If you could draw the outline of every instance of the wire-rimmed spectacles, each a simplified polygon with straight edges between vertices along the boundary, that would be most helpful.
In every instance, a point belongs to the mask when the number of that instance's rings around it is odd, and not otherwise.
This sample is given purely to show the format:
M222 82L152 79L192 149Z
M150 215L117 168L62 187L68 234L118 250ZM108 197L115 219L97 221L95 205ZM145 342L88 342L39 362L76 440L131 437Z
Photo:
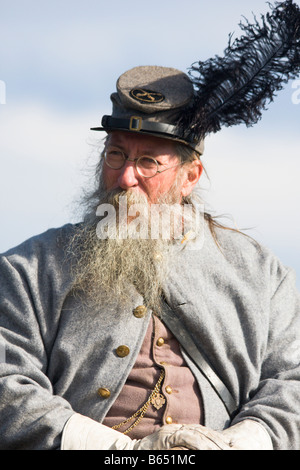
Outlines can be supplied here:
M178 166L182 164L182 162L177 163L177 164L170 167L159 170L160 163L153 157L149 156L141 156L136 159L129 159L127 155L121 150L115 147L110 146L105 149L103 156L107 166L113 169L117 170L121 169L124 165L126 161L130 161L135 163L136 169L139 175L143 177L148 178L154 177L157 173L161 173L170 169Z

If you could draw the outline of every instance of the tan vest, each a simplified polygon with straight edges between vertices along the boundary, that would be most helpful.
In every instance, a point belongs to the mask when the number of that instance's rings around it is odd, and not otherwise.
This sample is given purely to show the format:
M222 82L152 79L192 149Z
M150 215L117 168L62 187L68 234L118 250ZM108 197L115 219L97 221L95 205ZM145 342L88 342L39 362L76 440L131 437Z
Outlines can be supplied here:
M200 390L196 381L181 354L178 341L160 320L155 315L150 323L141 349L135 364L120 394L104 419L103 424L111 427L123 421L134 414L147 400L159 379L163 367L165 371L165 376L161 386L161 397L158 401L159 410L154 405L150 404L144 417L127 435L134 439L139 439L154 432L164 424L179 423L185 424L192 423L198 423L203 424L203 408ZM123 432L136 421L132 420L117 430Z

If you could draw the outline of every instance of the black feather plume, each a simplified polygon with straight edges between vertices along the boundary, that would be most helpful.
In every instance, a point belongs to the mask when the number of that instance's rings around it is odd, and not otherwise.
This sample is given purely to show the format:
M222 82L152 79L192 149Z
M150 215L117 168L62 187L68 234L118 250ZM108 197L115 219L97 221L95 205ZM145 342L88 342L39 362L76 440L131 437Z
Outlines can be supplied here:
M190 76L195 87L195 99L191 108L185 111L179 121L179 128L191 131L198 138L204 138L207 134L217 132L224 126L231 126L244 123L248 126L255 124L261 117L262 110L266 109L267 102L272 102L276 92L283 88L283 84L296 77L300 72L300 8L291 0L270 5L271 11L261 18L261 25L254 16L254 24L250 24L246 19L246 24L239 24L245 35L231 43L232 37L230 37L228 45L224 52L224 57L216 56L204 62L199 62L192 65L189 72Z

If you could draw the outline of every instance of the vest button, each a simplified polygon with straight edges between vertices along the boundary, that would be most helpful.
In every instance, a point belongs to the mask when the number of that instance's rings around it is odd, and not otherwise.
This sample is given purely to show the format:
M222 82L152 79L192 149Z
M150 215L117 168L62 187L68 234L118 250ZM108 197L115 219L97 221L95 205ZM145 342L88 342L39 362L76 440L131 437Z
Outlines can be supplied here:
M97 392L99 396L100 396L105 399L109 398L111 394L110 390L106 388L99 388Z
M173 422L173 420L171 416L167 416L166 419L166 423L168 424L172 424Z
M172 390L173 391L171 386L166 386L165 389L166 393L171 394L172 394Z
M159 338L158 338L156 343L158 347L159 346L163 346L165 342L163 338L161 337Z
M129 354L130 350L128 346L124 345L120 345L116 350L116 355L117 353L118 357L122 357L121 358L125 357Z
M143 318L145 315L147 311L147 307L143 305L141 306L136 307L133 311L133 315L137 318Z
M156 252L153 257L156 262L161 262L162 260L162 254L158 252Z

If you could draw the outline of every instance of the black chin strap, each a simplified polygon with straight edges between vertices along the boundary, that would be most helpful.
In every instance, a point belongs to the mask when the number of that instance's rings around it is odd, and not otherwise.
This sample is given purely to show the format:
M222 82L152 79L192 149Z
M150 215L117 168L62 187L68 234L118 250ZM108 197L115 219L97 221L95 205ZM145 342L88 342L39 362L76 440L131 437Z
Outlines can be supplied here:
M145 120L139 116L132 116L129 118L114 118L114 117L105 115L102 119L102 127L91 128L91 130L106 130L104 131L117 130L115 129L136 132L147 133L156 135L160 135L163 137L169 137L190 145L196 145L198 141L192 133L188 132L184 135L180 135L176 126L170 124Z

